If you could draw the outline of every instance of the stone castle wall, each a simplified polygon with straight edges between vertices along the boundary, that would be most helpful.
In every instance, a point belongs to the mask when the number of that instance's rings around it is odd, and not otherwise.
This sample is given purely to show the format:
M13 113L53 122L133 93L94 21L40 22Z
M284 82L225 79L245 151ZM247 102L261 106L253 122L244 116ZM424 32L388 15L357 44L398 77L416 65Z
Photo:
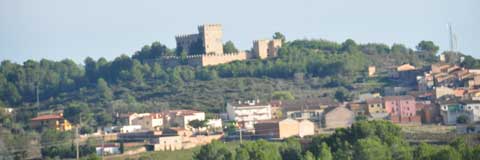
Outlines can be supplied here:
M234 53L225 53L222 55L206 55L202 56L202 66L209 66L227 63L238 60L244 60L248 59L248 53L243 51L242 52Z
M213 54L209 55L205 54L197 55L191 55L187 56L183 61L182 58L178 56L166 56L161 58L162 65L169 67L172 67L178 65L188 65L196 67L199 66L210 66L227 63L238 60L245 60L249 58L249 54L244 51L240 51L242 52L234 53L226 53L221 55L217 54Z

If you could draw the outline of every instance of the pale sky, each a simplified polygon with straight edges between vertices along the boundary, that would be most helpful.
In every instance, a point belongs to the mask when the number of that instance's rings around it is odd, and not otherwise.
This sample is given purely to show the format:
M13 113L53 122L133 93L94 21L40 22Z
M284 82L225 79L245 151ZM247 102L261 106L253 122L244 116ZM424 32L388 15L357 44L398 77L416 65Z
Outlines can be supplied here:
M288 40L307 38L311 39L318 38L341 42L349 38L363 44L369 42L390 44L401 43L413 48L420 40L430 40L439 45L442 51L449 48L447 23L452 23L458 39L458 51L480 58L480 0L403 0L399 1L385 0L298 0L294 1L280 0L173 0L169 1L151 0L82 0L78 1L60 0L0 0L0 61L8 59L20 63L28 59L39 60L43 58L57 60L68 58L80 63L88 56L95 58L104 57L110 60L122 54L131 55L143 45L158 41L171 48L175 47L174 35L196 33L198 24L219 23L223 25L224 41L231 40L241 49L250 49L253 40L269 38L277 31L284 33Z

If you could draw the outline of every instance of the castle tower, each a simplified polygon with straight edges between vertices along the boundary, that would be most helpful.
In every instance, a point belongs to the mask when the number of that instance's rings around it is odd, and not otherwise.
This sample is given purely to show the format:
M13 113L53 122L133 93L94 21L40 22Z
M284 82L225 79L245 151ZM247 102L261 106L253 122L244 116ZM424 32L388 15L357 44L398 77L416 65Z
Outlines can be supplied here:
M257 58L264 59L268 57L268 44L269 40L256 40L255 42L254 40L253 47L256 59Z
M279 39L274 39L272 40L257 40L253 42L253 47L254 57L262 59L268 58L275 57L277 56L278 50L282 45L282 41Z
M219 24L207 24L203 25L198 27L198 28L201 40L202 40L203 46L205 53L205 54L209 54L213 53L218 55L219 54L223 54L223 48L222 35L223 37L222 26Z
M203 54L203 48L201 48L201 44L202 44L199 34L191 34L187 35L179 35L175 37L176 41L177 49L181 50L179 51L182 52L186 52L190 54Z
M280 39L274 39L269 42L268 51L268 57L276 57L279 49L282 45L282 40Z

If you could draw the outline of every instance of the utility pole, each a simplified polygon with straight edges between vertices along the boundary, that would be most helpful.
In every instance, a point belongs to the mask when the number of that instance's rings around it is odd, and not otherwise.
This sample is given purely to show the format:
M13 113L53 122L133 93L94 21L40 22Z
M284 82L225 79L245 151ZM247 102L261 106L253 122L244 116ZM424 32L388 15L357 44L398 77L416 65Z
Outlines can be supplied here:
M39 82L36 82L36 95L37 109L40 107L39 98Z
M79 160L80 156L79 158L79 129L78 131L79 126L77 124L76 129L75 135L76 139L76 159Z
M76 130L76 159L78 160L80 159L79 148L79 140L80 142L79 137L79 127L80 127L82 122L81 117L81 112L79 115L79 125L77 125Z
M242 144L242 138L243 140L242 135L242 129L239 125L239 132L240 130L239 134L240 132L239 136L240 144Z
M102 160L104 160L105 156L104 151L105 142L104 144L105 140L105 132L103 128L102 131L102 153L101 151L102 155Z
M449 34L450 49L451 52L454 52L455 47L454 44L454 37L452 29L452 25L450 23L448 24Z

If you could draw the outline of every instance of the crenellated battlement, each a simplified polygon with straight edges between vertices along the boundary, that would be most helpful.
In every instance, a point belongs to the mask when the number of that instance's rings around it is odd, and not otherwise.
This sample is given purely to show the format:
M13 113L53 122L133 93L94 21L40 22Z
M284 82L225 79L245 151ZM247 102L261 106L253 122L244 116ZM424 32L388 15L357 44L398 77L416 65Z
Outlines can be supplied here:
M178 42L178 40L186 39L199 38L199 34L179 34L181 35L176 35L175 38Z
M267 43L271 40L265 39L262 39L258 40L254 40L253 43L260 43L258 42L262 43L263 42Z
M239 51L241 52L236 52L220 54L198 54L190 55L186 56L187 59L191 58L208 57L224 57L233 56L237 56L241 54L246 54L246 52L244 51ZM165 59L181 59L181 56L163 56L160 58Z
M212 29L217 29L222 28L222 25L220 24L206 24L202 25L199 25L198 28L200 30L207 28Z
M244 60L248 59L248 53L244 51L239 52L230 53L222 54L202 54L190 55L186 56L183 60L183 58L179 56L165 56L161 57L161 58L164 63L171 64L179 64L182 60L186 61L188 65L197 66L208 66L222 64L227 63L238 60Z

